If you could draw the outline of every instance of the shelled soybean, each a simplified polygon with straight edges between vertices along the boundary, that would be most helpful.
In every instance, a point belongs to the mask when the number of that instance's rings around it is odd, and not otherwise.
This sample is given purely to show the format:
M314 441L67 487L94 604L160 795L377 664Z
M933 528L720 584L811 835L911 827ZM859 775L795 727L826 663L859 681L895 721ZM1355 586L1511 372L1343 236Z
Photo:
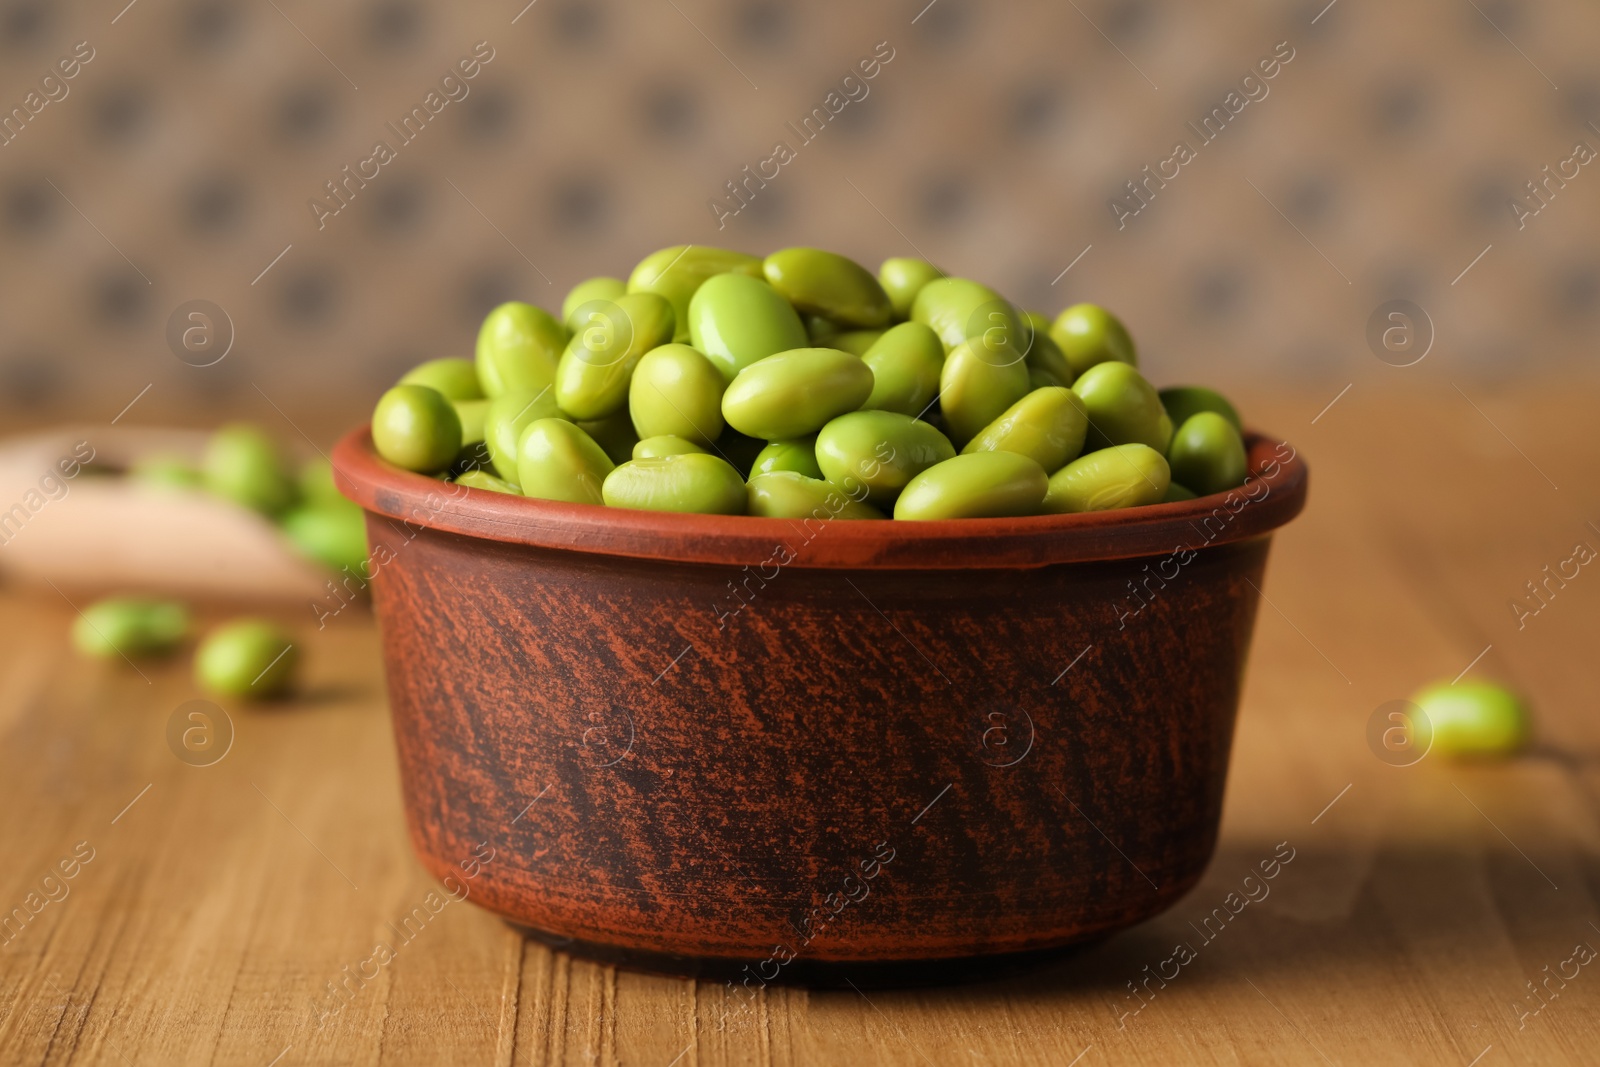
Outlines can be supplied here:
M560 318L528 303L510 302L491 311L479 331L474 359L435 359L413 370L379 400L371 423L374 446L392 464L477 488L557 501L649 510L800 518L822 509L836 518L952 519L1095 511L1165 503L1225 491L1243 483L1247 472L1241 425L1235 407L1211 389L1187 385L1158 392L1139 372L1136 345L1124 324L1103 307L1077 303L1052 319L1020 309L992 288L909 257L886 259L876 276L847 257L814 248L789 248L761 257L692 244L661 249L642 260L627 279L599 277L579 282L563 301Z

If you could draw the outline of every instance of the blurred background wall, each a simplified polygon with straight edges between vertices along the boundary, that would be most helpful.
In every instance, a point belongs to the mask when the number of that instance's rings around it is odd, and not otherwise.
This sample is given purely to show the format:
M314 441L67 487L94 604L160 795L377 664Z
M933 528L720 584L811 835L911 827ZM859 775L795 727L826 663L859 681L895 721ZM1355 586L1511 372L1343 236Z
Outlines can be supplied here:
M1405 297L1428 311L1438 342L1418 374L1503 381L1542 368L1590 371L1599 278L1600 167L1573 162L1578 143L1600 150L1600 12L1578 0L1422 0L1418 3L1114 0L1043 3L989 1L559 0L468 2L253 0L0 0L0 107L9 117L0 154L0 402L12 426L56 418L108 420L142 389L138 418L198 422L283 411L353 421L408 364L470 350L478 319L509 297L557 308L567 286L595 273L623 275L649 250L686 241L762 252L798 242L839 249L874 267L886 254L921 254L1048 314L1077 299L1107 303L1129 321L1155 381L1298 382L1332 389L1360 375L1394 373L1368 350L1367 319L1385 301ZM227 358L204 368L177 359L167 333L175 310L197 299L223 308L234 332ZM794 153L735 216L725 183L763 167L781 141ZM338 202L325 189L348 166L378 173ZM793 129L817 107L830 121L808 144ZM392 130L416 107L429 119L408 144ZM1209 143L1196 131L1216 107L1230 120ZM366 164L380 139L395 150L388 163ZM1259 62L1292 53L1268 81ZM887 55L867 81L858 63ZM1194 156L1169 163L1180 140Z

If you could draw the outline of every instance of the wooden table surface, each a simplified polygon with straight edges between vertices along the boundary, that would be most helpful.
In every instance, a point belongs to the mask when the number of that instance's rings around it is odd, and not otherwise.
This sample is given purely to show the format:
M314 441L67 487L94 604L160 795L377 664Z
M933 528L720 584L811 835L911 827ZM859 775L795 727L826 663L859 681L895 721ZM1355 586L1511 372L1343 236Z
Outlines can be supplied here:
M375 627L369 613L347 610L322 632L303 614L306 691L287 707L230 710L235 735L225 758L207 767L180 762L166 740L174 709L194 696L184 659L133 668L76 660L66 641L74 610L53 591L0 592L0 907L26 916L0 931L0 1064L129 1064L862 1064L1578 1064L1600 1060L1600 925L1600 726L1594 716L1600 579L1584 567L1520 623L1509 603L1582 542L1600 550L1600 440L1592 430L1600 393L1593 385L1528 388L1457 384L1439 370L1432 375L1372 374L1312 422L1338 388L1241 396L1256 422L1294 440L1314 467L1310 509L1276 540L1243 698L1221 843L1204 883L1167 914L1025 976L947 989L841 991L774 990L721 1026L722 986L633 973L549 952L468 903L450 903L347 999L328 993L436 887L413 860L403 831ZM1511 682L1533 701L1540 741L1510 763L1387 765L1367 745L1367 720L1382 703L1461 673ZM1210 941L1198 929L1260 861L1292 850L1293 860ZM1181 941L1194 955L1181 969L1168 961Z

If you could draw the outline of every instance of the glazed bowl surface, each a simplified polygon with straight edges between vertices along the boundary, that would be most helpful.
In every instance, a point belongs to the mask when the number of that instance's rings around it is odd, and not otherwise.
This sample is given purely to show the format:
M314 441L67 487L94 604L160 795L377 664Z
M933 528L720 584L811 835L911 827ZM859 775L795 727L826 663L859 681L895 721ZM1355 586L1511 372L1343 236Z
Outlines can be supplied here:
M339 487L367 511L370 583L380 627L409 833L424 866L482 906L574 950L669 970L726 974L747 985L873 968L924 968L1049 951L1114 932L1167 908L1198 880L1215 846L1235 715L1272 532L1303 509L1309 472L1289 444L1249 433L1250 478L1242 489L1197 500L1096 514L915 523L681 515L553 503L461 487L397 469L378 458L364 427L342 439L333 456Z

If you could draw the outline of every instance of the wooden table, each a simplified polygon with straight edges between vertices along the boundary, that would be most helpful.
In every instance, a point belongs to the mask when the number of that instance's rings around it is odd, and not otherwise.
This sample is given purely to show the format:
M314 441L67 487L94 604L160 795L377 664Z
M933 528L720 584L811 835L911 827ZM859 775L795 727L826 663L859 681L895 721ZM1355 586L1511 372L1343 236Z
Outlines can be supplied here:
M9 589L0 598L0 841L0 908L40 906L0 934L0 1062L126 1064L860 1064L1537 1064L1594 1063L1600 1056L1600 966L1576 963L1576 946L1600 947L1600 731L1594 711L1600 579L1584 568L1520 627L1509 602L1581 542L1600 549L1599 444L1593 429L1600 388L1462 388L1440 370L1430 377L1372 373L1314 421L1339 386L1287 394L1235 389L1261 423L1295 440L1314 465L1310 510L1277 539L1245 690L1221 845L1204 883L1166 915L1024 977L957 988L824 992L782 988L719 1028L723 988L602 967L541 948L472 906L452 902L345 998L328 993L435 887L411 857L404 834L374 626L368 614L347 610L321 633L302 615L307 681L302 699L273 710L234 709L232 748L210 767L181 763L166 741L173 710L194 696L184 664L84 664L66 645L74 610L56 593ZM1373 710L1425 682L1462 675L1511 681L1534 702L1540 744L1514 763L1389 765L1374 756L1365 733ZM1199 929L1258 862L1292 849L1293 860L1210 941ZM1180 968L1168 961L1182 941L1195 957Z

